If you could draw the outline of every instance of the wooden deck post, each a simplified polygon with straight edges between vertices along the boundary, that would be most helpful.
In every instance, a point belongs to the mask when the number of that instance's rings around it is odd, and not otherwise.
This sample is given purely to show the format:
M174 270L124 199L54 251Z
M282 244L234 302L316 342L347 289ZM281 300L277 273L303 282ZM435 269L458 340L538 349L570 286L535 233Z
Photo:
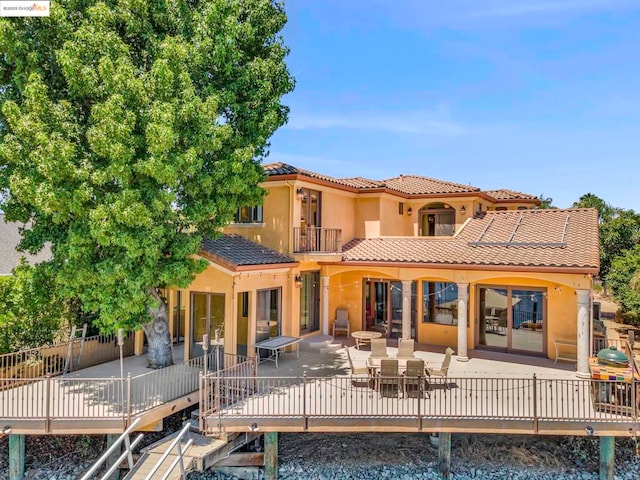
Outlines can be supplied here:
M278 432L269 432L264 434L264 458L265 480L277 480L278 476Z
M441 432L439 435L438 466L438 469L442 479L447 480L450 478L451 468L451 432Z
M9 434L9 480L24 480L25 464L25 434Z
M602 436L600 439L600 459L599 480L614 480L615 451L615 436Z
M107 469L111 467L115 462L117 462L122 452L121 453L121 448L113 451L107 460L106 465ZM110 447L119 439L121 435L117 434L107 434L107 443L106 450ZM109 480L119 480L120 476L120 472L117 468L111 476Z

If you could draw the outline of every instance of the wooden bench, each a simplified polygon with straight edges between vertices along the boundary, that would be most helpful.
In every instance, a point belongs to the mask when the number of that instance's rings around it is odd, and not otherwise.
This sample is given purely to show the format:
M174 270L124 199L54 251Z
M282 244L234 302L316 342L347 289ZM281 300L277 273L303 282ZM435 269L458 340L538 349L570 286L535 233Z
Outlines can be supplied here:
M559 360L576 361L577 357L577 345L576 341L564 339L554 339L555 351L555 364ZM563 349L571 349L572 352L563 351Z

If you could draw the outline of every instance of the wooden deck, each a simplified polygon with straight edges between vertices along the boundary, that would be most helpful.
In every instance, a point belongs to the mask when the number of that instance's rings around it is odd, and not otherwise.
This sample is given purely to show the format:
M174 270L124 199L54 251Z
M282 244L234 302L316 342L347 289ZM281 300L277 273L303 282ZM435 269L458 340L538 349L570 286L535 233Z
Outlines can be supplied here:
M120 361L106 363L66 375L33 379L3 379L4 388L0 393L0 421L11 426L13 433L36 434L82 434L121 433L134 418L141 418L141 425L151 425L177 411L199 403L199 378L204 368L204 356L159 370L147 369L145 357L130 357L124 360L125 378L120 377ZM207 365L215 366L215 351L207 356ZM236 356L225 356L226 360L235 362ZM181 352L175 351L174 358L181 356Z
M306 361L308 375L278 376L260 366L260 378L206 377L201 429L208 433L260 431L293 432L449 432L587 435L590 426L595 435L631 436L638 433L638 407L637 388L623 382L604 382L576 379L574 372L555 368L552 361L544 361L548 366L507 365L502 361L481 372L483 366L490 366L491 360L465 363L453 361L451 376L445 382L430 378L424 393L403 392L403 377L387 378L401 387L390 398L382 395L375 380L368 377L351 377L342 362L344 355L337 355L332 359L312 366ZM434 355L418 352L432 364ZM355 355L360 362L366 353L355 351Z

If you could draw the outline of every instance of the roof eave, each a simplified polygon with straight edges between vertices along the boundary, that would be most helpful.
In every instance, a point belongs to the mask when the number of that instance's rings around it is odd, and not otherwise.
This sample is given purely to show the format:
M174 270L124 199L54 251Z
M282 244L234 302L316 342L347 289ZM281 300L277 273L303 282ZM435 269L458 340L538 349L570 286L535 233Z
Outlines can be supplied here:
M436 269L471 270L504 271L530 272L551 273L564 273L587 274L597 275L599 271L599 267L587 266L582 267L540 266L514 265L490 265L468 264L456 264L434 263L380 261L348 261L328 262L322 264L327 265L358 266L385 267L419 268Z

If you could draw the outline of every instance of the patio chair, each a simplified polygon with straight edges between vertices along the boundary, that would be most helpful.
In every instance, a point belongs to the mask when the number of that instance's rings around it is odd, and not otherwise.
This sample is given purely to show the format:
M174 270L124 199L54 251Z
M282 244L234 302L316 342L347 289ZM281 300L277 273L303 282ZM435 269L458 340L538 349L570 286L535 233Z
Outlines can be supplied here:
M371 358L387 358L388 356L387 350L386 339L384 338L380 338L376 339L371 339Z
M443 378L443 383L446 389L448 388L447 377L448 373L448 369L450 365L453 352L453 348L447 347L442 365L439 369L435 369L427 368L426 371L431 378L435 376Z
M346 336L348 337L350 333L350 326L348 318L348 311L345 309L336 309L336 317L333 324L333 337L337 336L336 335L336 331L341 331L346 332Z
M430 397L429 389L429 385L425 369L425 364L424 360L418 359L407 360L405 374L403 383L404 387L405 397L412 398L424 398L424 396Z
M394 398L398 398L401 388L401 380L399 376L398 359L381 359L380 373L377 379L377 386L381 397Z
M408 339L404 340L399 338L398 343L398 351L397 358L408 359L415 358L414 352L414 348L415 342L413 339Z
M362 367L354 367L353 361L351 356L349 347L345 347L346 352L352 377L352 385L358 387L369 387L370 383L370 376L368 367L366 365Z

